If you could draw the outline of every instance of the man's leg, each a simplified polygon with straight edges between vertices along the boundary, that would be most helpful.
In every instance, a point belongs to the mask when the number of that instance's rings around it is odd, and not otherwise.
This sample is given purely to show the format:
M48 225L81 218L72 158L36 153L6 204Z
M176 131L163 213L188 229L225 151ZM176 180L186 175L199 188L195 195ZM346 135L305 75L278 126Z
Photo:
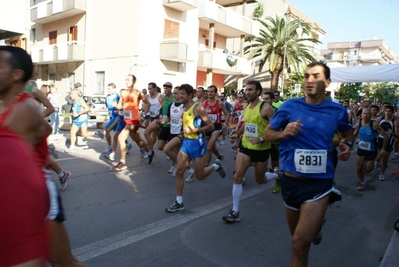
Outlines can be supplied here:
M204 157L204 161L206 166L209 166L209 164L211 160L213 151L216 149L215 144L219 136L219 131L214 131L209 138L208 136L207 139L207 148L206 153ZM218 150L217 153L218 155Z
M175 137L167 143L164 147L163 150L165 154L169 157L174 165L177 165L177 156L175 150L175 148L180 148L181 144L182 143L180 138L179 137Z
M294 211L286 208L286 215L288 224L292 234L292 257L289 267L304 267L308 266L308 255L311 243L319 231L324 218L328 203L329 198L329 194L319 200L303 203L300 208L300 211Z

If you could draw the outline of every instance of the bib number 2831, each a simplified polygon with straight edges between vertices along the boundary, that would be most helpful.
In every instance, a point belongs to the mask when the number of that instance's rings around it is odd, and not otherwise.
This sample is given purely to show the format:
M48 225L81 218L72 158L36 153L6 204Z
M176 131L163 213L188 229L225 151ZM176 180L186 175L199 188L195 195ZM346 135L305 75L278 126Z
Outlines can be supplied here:
M312 150L300 149L296 149L295 152L295 156L294 158L296 170L297 171L301 173L325 173L326 171L327 159L327 150Z

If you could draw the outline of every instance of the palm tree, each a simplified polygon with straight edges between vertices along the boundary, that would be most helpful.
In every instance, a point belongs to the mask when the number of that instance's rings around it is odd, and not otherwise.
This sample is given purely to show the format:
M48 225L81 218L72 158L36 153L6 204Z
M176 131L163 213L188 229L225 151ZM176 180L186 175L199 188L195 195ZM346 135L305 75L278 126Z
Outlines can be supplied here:
M249 38L250 44L244 48L244 52L249 54L249 58L257 60L259 67L259 72L261 72L267 61L269 65L269 72L271 75L271 83L270 88L272 91L276 91L278 87L278 79L283 69L284 49L286 53L285 60L288 69L299 71L301 66L315 60L312 54L312 46L307 44L316 44L320 43L317 39L312 38L297 36L297 28L301 27L305 36L309 35L312 28L310 24L296 19L290 22L286 25L284 18L276 16L276 18L268 17L265 20L257 19L261 25L260 36L253 38Z

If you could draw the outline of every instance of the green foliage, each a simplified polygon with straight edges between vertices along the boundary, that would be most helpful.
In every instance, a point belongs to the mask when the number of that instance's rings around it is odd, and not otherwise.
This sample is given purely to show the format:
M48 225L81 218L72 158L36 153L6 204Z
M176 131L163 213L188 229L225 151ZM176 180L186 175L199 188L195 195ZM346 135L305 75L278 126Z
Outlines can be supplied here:
M351 102L357 102L362 99L363 100L369 100L373 103L380 103L387 102L394 105L399 98L399 85L397 84L382 82L377 83L345 83L341 84L339 91L334 95L340 100L348 100Z
M286 68L298 72L305 65L314 60L312 53L313 47L308 44L317 44L321 42L314 38L302 37L304 36L308 36L313 28L310 24L296 19L286 24L285 19L277 16L276 18L268 17L264 20L258 19L261 25L259 36L254 38L249 38L245 39L250 43L244 48L244 54L249 54L249 58L258 60L259 70L260 73L267 62L271 76L271 83L270 87L272 91L276 91L278 87L278 79L283 69L284 55L285 57ZM302 35L298 37L296 31L300 26L303 30Z
M335 95L336 97L337 98L342 101L344 100L348 100L350 102L357 102L359 98L360 94L360 93L362 90L362 84L360 83L342 83L339 90Z
M303 87L304 73L303 71L299 72L292 73L289 75L289 79L285 81L284 85L285 85L284 91L284 95L285 99L287 99L299 97L303 97L304 95ZM301 91L298 93L295 92L295 84L300 84L301 86Z
M256 6L253 12L252 17L254 19L259 19L263 16L264 12L264 7L263 3L259 2Z

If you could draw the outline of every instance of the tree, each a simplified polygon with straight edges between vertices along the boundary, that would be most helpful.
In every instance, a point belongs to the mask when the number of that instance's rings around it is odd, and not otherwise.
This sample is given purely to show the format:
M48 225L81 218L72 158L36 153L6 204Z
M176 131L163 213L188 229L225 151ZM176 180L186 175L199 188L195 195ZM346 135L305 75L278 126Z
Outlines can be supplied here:
M278 79L283 70L284 53L285 51L285 62L288 69L299 71L301 66L315 60L312 54L313 47L306 44L316 44L320 43L317 39L305 37L307 38L298 37L296 31L300 26L303 30L303 36L309 35L312 28L310 24L296 19L287 24L283 18L276 16L276 18L268 17L264 20L256 19L261 23L260 36L246 39L250 42L244 49L244 53L249 54L249 58L258 60L259 72L262 72L263 67L267 62L269 65L269 72L271 75L271 82L270 89L275 92L278 88Z
M339 90L335 95L339 100L344 101L342 100L347 100L350 102L357 102L359 98L362 88L361 83L342 83Z
M285 85L285 93L284 95L285 99L300 97L304 96L304 91L302 87L301 89L299 93L297 93L295 91L295 84L299 84L302 86L303 84L304 76L304 72L302 71L300 72L291 73L289 76L289 79L284 83Z

